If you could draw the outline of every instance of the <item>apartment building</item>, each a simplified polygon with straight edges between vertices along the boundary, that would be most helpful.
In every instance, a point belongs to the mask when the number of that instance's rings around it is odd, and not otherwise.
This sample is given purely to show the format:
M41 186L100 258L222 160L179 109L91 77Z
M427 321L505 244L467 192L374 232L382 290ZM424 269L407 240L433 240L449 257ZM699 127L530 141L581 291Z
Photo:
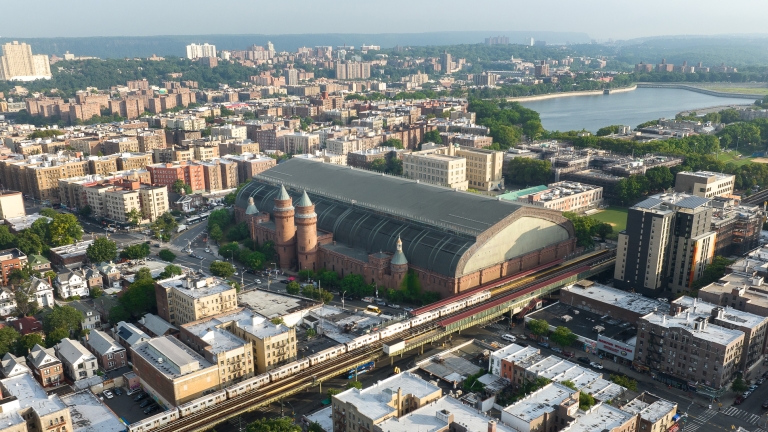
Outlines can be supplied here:
M311 134L302 131L283 135L283 146L280 150L288 154L302 154L313 153L320 149L320 137L316 134Z
M255 365L254 369L256 374L264 373L282 364L295 360L298 356L296 335L295 328L289 327L282 324L274 324L269 320L248 310L243 310L233 317L229 330L239 337L250 342L253 349Z
M27 255L22 252L17 248L13 248L0 251L0 266L2 269L2 285L8 285L11 272L16 269L21 269L28 263Z
M270 157L257 154L249 154L231 155L226 155L221 159L224 160L232 161L237 164L238 176L238 181L244 181L258 174L276 166L276 159Z
M2 390L2 399L0 399L0 408L2 412L3 431L12 432L42 431L51 432L70 432L74 430L69 407L62 401L58 395L49 395L35 380L29 373L23 373L10 378L0 380L0 386Z
M259 143L261 151L274 150L278 150L283 151L285 147L284 136L294 133L291 129L286 128L268 123L269 124L247 125L250 129L249 138L253 141Z
M102 370L109 371L123 367L127 364L127 360L126 349L118 343L106 333L97 329L93 329L87 336L87 347L97 359L98 363Z
M0 219L6 219L26 216L26 213L22 193L18 191L4 190L0 192Z
M695 172L678 172L675 179L675 191L706 198L711 198L719 196L728 196L733 195L735 183L735 176L733 175L706 171L699 171Z
M448 146L449 154L459 157L463 157L466 161L466 179L468 183L468 187L472 189L486 191L503 188L503 165L504 153L500 151L488 150L479 148L462 146Z
M710 229L713 210L709 199L680 193L655 195L637 204L629 209L627 220L627 229L619 234L614 282L616 287L654 295L664 295L669 292L677 294L690 290L693 282L699 278L714 256L716 234Z
M219 156L219 146L195 146L190 148L193 152L194 159L201 160L208 160L220 157Z
M98 368L97 358L79 342L64 337L55 347L55 351L59 359L61 359L65 374L70 380L75 381L89 378L93 376Z
M238 314L225 313L189 323L180 326L179 339L213 364L219 366L219 380L223 388L254 376L255 367L253 346L251 342L235 335L231 330L234 321L238 320Z
M211 128L211 136L213 140L222 139L236 139L243 140L247 139L247 129L245 126L241 126L230 124L226 124L219 126L215 126Z
M501 421L515 430L527 432L560 430L564 424L569 423L574 419L579 408L579 398L580 392L558 383L550 383L515 403L505 408L501 413Z
M164 148L166 144L165 134L161 132L142 132L136 136L139 146L138 151L142 153L151 152L157 148Z
M81 138L74 138L70 139L69 144L72 149L83 153L89 155L96 155L100 152L104 153L103 152L103 143L102 139L94 137L85 137Z
M378 382L367 388L361 390L353 388L332 396L332 419L334 432L357 432L361 430L368 431L376 430L376 426L391 418L399 418L442 398L442 392L440 387L424 381L417 376L408 372L403 372Z
M173 325L178 325L196 321L237 308L237 299L236 290L221 279L213 277L203 278L195 278L182 275L176 277L156 282L155 289L159 316Z
M206 128L205 118L203 118L191 115L185 115L183 116L177 116L168 118L166 123L166 127L173 129L177 129L187 131L198 131Z
M156 164L160 164L191 161L195 158L193 148L176 148L176 146L172 146L168 148L153 149L153 159Z
M452 396L445 396L400 417L392 417L379 423L374 430L393 432L408 432L417 431L429 424L430 430L436 432L461 431L466 432L470 431L491 432L519 432L487 415L473 407Z
M139 376L142 386L152 397L161 402L166 406L177 406L202 396L212 390L220 388L219 375L219 366L213 364L177 339L170 336L165 336L151 339L147 341L139 342L130 348L134 372Z
M119 171L142 170L153 163L153 154L150 152L144 153L141 152L137 153L124 153L117 157L117 166L119 168L110 174L115 174Z
M517 201L528 204L550 209L579 213L599 207L603 201L603 188L601 187L575 182L563 181L548 185L547 189L518 197Z
M92 156L88 157L88 167L89 171L88 174L94 175L107 176L118 170L118 166L117 161L118 155L112 155L108 156Z
M133 137L120 137L106 140L102 143L103 147L103 151L105 155L117 154L135 152L139 152L139 143L137 139Z
M106 219L123 224L128 224L135 222L132 217L138 212L140 223L146 220L151 222L155 220L161 215L169 210L168 193L166 186L153 186L140 183L136 181L124 181L120 183L113 183L95 184L84 188L86 193L87 203L90 207L94 217Z
M155 164L147 166L147 170L151 173L153 184L166 186L170 187L175 181L180 180L191 186L194 192L205 190L205 177L203 167L198 164L193 164L183 161L176 163Z
M678 386L684 383L697 383L716 389L728 384L739 373L744 344L744 332L727 328L714 324L710 324L706 316L683 312L683 307L671 307L669 314L654 312L641 318L639 324L635 362L663 374L662 380Z
M712 201L713 213L711 227L716 235L715 256L721 256L744 255L759 246L760 236L764 217L761 206L742 204L739 199L727 197L714 197Z
M427 183L446 187L459 190L468 190L467 171L467 162L465 158L453 155L443 154L448 149L444 147L437 147L431 149L408 153L403 154L403 172L405 177Z
M632 400L618 407L623 411L637 416L637 425L636 430L641 432L650 431L670 431L676 424L675 419L678 407L676 403L669 401L647 392L644 392Z
M0 56L0 80L29 81L40 79L49 79L52 77L48 55L33 55L31 46L22 42L14 41L2 44L2 56Z
M123 99L112 99L108 101L110 113L114 115L115 114L128 119L135 119L137 118L146 111L145 100L141 97L129 96Z
M74 161L58 162L54 165L47 161L36 165L27 165L23 171L26 177L22 183L24 187L22 191L36 199L55 203L59 203L58 190L58 179L65 178L84 176L89 172L87 161Z
M229 140L218 143L219 150L219 154L223 156L226 155L242 155L248 153L257 154L260 152L260 148L259 144L248 139L242 140Z
M374 160L381 159L386 159L401 156L399 155L405 151L390 147L378 147L373 149L356 151L350 152L346 154L346 164L358 168L367 168Z

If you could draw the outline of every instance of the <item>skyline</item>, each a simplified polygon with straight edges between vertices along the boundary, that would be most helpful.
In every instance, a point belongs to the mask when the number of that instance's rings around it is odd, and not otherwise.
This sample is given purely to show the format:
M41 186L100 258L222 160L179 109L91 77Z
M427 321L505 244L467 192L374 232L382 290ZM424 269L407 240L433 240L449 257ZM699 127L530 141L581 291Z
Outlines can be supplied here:
M520 1L477 0L469 10L464 3L454 0L415 3L402 0L392 0L387 10L399 12L396 20L375 18L371 10L349 0L336 0L332 6L301 0L264 4L244 0L229 0L226 6L217 10L228 19L210 20L209 3L199 0L154 2L138 0L130 4L130 10L152 11L147 20L131 20L130 27L114 25L113 21L87 18L102 16L117 17L128 12L122 3L90 0L74 0L65 4L49 4L43 12L34 2L16 2L2 7L7 16L35 16L43 21L50 20L66 24L57 26L30 26L27 20L9 20L0 36L6 38L187 35L214 34L228 35L251 34L278 35L344 33L388 34L452 31L488 31L489 35L503 31L540 31L585 33L595 40L623 40L659 36L767 35L762 18L768 11L768 3L751 0L733 0L726 8L714 0L702 0L692 9L690 2L655 0L647 0L640 9L627 1L615 2L626 5L627 17L619 15L620 7L605 8L604 2L589 0L575 4L566 0L554 0L545 4L532 4ZM162 24L158 25L159 17L173 17ZM75 22L87 25L66 25ZM287 17L275 18L288 13Z

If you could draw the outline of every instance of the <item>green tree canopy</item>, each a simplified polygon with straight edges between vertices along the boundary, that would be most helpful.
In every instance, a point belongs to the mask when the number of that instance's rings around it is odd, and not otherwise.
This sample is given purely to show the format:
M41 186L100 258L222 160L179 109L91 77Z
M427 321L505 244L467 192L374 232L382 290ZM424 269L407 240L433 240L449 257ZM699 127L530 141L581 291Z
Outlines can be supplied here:
M579 398L579 408L584 411L588 411L591 407L595 405L595 400L593 396L584 392L581 392Z
M363 384L359 381L357 380L351 380L353 381L349 381L346 385L346 388L349 389L354 388L358 389L362 389L363 388Z
M734 380L731 386L731 388L734 392L739 393L745 392L748 388L747 384L745 382L741 376L737 376Z
M549 336L550 340L562 347L569 347L573 345L577 339L577 335L572 332L569 328L562 326L558 326Z
M27 316L35 314L40 308L37 298L36 293L32 292L30 284L26 284L17 287L14 292L14 297L16 304L16 308L15 313L20 316Z
M86 254L89 260L94 263L108 262L114 260L117 254L117 244L105 237L97 237L94 241L86 250Z
M430 143L442 144L443 142L439 130L436 129L425 133L423 137L423 142L425 143L432 142Z
M217 260L212 262L209 267L210 270L213 275L225 278L232 276L234 274L235 270L234 266L231 263Z
M628 389L633 391L637 391L637 381L626 376L622 375L616 375L612 374L610 377L611 381Z
M294 423L290 417L283 417L279 418L265 418L257 420L249 424L246 430L248 432L302 432L302 428Z
M11 351L14 349L16 342L21 336L12 326L6 326L0 329L0 355L6 355L4 354Z
M179 179L175 181L174 182L171 187L173 192L174 192L178 194L192 194L192 189L190 185L186 184L183 180Z
M139 243L124 248L120 255L124 258L131 259L137 259L146 258L150 253L150 246L145 243Z
M540 160L525 158L514 158L509 163L505 172L505 176L508 182L521 186L534 186L547 184L552 176L551 171L551 165L549 161L545 160Z
M298 282L294 281L290 281L286 286L286 291L288 294L297 295L299 294L301 290L301 286Z
M156 219L152 224L150 228L156 238L166 241L170 240L171 235L173 234L178 226L178 223L170 212L166 212Z
M80 328L83 317L82 313L76 309L70 306L56 306L47 314L43 317L43 330L47 336L56 330L65 330L67 337L68 337ZM46 341L48 338L46 335Z
M48 238L51 245L56 247L71 244L82 239L83 230L75 216L69 213L57 213L53 220L47 225L49 234Z
M532 319L527 322L527 326L532 333L538 336L546 335L549 331L549 325L547 321L542 319Z
M19 337L15 345L15 351L17 356L21 356L26 357L34 346L37 345L44 346L44 342L42 337L38 334L34 333L29 333L29 334Z
M176 255L171 251L167 249L162 249L158 254L159 258L163 260L168 262L172 262L176 259Z
M158 279L165 279L180 275L183 273L182 268L176 265L169 264L163 270L158 277Z
M564 380L559 383L575 391L578 391L578 389L574 382L570 380Z

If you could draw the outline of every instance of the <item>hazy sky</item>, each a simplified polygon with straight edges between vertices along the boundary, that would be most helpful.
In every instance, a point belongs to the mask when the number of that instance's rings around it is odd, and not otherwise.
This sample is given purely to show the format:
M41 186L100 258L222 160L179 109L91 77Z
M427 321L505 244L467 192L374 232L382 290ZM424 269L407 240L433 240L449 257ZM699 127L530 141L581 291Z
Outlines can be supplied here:
M363 0L283 0L279 1L245 0L0 0L0 13L6 17L0 30L1 37L111 36L134 35L138 36L180 34L285 34L308 33L414 33L435 31L468 30L574 31L587 33L594 39L623 39L653 35L763 33L768 13L768 0L559 0L390 0L382 2Z

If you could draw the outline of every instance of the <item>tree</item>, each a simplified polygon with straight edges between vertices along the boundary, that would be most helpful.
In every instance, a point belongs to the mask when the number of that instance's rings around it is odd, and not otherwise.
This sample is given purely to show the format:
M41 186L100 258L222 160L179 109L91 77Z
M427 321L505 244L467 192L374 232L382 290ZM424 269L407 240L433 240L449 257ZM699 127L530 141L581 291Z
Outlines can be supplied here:
M172 262L176 259L176 255L174 253L167 249L161 249L158 254L159 258L163 260L168 262Z
M83 217L90 217L92 213L92 209L90 205L86 205L80 209L78 213Z
M231 242L223 245L219 248L219 255L225 258L225 259L230 258L234 260L239 256L241 250L240 245L236 242Z
M227 239L231 241L238 241L247 239L250 237L249 226L244 222L242 222L230 227L229 231L227 233Z
M47 348L51 348L57 345L63 339L71 337L72 333L68 332L65 328L58 328L46 334L45 340Z
M235 269L233 265L227 262L216 260L218 261L213 261L210 265L209 269L213 275L225 278L229 277L233 275L235 271Z
M213 226L210 230L209 234L212 239L218 242L218 241L222 240L223 236L223 233L221 229L218 225L213 225Z
M595 234L599 236L603 241L605 240L607 236L611 235L613 232L613 228L610 224L602 222L596 226L595 230Z
M533 334L540 336L546 335L549 331L549 325L547 321L542 319L541 320L537 319L533 319L527 322L528 327Z
M442 144L443 142L442 138L440 134L439 130L435 129L424 134L422 142L427 143L429 142L438 144Z
M312 422L308 427L308 432L325 432L325 431L322 426L318 423L316 422Z
M79 328L83 319L82 313L76 309L70 306L54 306L53 310L43 318L43 331L47 334L57 329L63 329L67 331L67 334L72 334Z
M375 291L367 284L362 276L357 274L349 273L341 281L340 291L346 291L348 295L352 295L360 297L369 296Z
M173 216L173 215L168 212L166 212L156 219L153 223L150 228L157 239L158 238L167 241L175 231L178 226L178 223Z
M125 292L118 300L119 305L123 308L126 313L134 317L139 317L149 313L155 313L157 308L156 302L154 281L148 268L142 268L135 275L134 281ZM113 319L111 311L110 313L110 322ZM123 313L119 309L117 313Z
M739 375L733 382L731 388L734 392L739 393L745 392L748 388L747 384L745 382L742 377L742 376Z
M369 169L379 172L385 172L387 168L387 162L384 158L380 158L372 161L369 165Z
M579 408L584 411L588 411L591 407L595 405L595 400L593 396L584 392L580 392L579 401Z
M104 292L101 287L97 286L93 286L95 287L90 288L89 295L91 298L95 299L100 297L103 296Z
M43 338L39 334L31 333L26 335L22 336L17 340L15 345L14 350L17 356L26 357L34 346L37 345L43 346L44 344Z
M728 259L721 256L715 256L710 264L705 267L702 277L694 281L692 285L693 289L699 289L712 283L717 281L724 276L727 267L733 263L734 261Z
M327 393L329 400L333 396L338 394L342 392L340 391L342 390L331 388L327 391Z
M361 390L363 387L362 383L360 381L356 380L351 380L353 381L349 381L346 385L346 389L350 389L355 388L359 390Z
M628 389L633 391L637 391L637 381L626 376L620 375L610 375L611 381Z
M225 231L233 221L233 216L228 209L219 209L211 212L208 219L208 230L211 231L214 226L218 226L222 231Z
M555 330L549 337L553 342L562 347L568 347L574 344L577 339L577 335L572 332L569 328L562 326L558 326Z
M29 267L25 267L21 268L16 268L10 271L9 276L9 282L13 285L19 285L21 284L30 277L30 271Z
M530 186L547 184L551 176L551 163L546 160L539 160L524 158L514 158L509 163L505 175L506 179L511 183L522 186Z
M131 245L125 248L121 253L121 257L128 259L140 259L149 256L150 252L150 246L145 243L138 243L140 244Z
M48 225L49 239L51 246L61 246L71 244L82 239L83 230L74 214L65 213L67 214L58 213Z
M301 427L296 425L290 417L280 417L278 418L266 418L260 419L248 425L246 432L302 432Z
M142 214L138 209L134 208L127 214L127 218L129 222L132 226L138 226L144 216Z
M169 264L163 270L158 277L158 279L165 279L180 275L183 273L182 268L176 265Z
M645 175L648 180L650 191L661 191L670 188L674 182L674 176L668 167L664 166L652 167L646 171Z
M570 380L564 380L566 381L561 381L560 384L565 386L575 391L578 391L578 389L574 382Z
M0 248L4 249L12 247L15 241L15 237L12 233L11 234L7 225L0 225Z
M116 242L112 241L105 237L97 237L94 241L86 250L86 254L89 260L93 263L98 263L111 261L117 256L117 247Z
M143 267L138 270L136 274L135 273L134 283L138 281L147 280L152 281L153 279L150 268L145 267Z
M384 147L393 147L397 149L403 149L404 147L402 141L399 139L392 138L383 142L382 145Z
M3 355L13 349L17 341L21 335L11 326L6 326L0 329L0 355Z
M544 131L543 127L540 120L536 119L526 121L522 126L523 133L531 140L536 140Z
M186 184L183 180L179 179L172 184L172 191L178 194L192 194L192 189L190 185Z
M16 309L15 313L20 316L27 316L35 314L40 308L34 293L30 292L30 285L25 286L18 286L14 292L14 299L16 303Z
M27 255L38 254L42 253L44 246L43 240L36 234L30 228L21 232L16 238L15 241L16 247Z
M613 125L609 126L603 127L596 132L596 136L605 136L617 133L619 131L620 125Z
M299 279L303 281L307 281L311 279L315 279L315 272L310 269L299 270L298 275Z
M285 323L283 318L281 317L278 317L271 319L270 322L275 325L284 325Z
M301 290L301 286L298 282L294 281L290 281L286 286L286 293L294 295L298 295Z
M112 307L109 312L109 321L111 325L115 325L122 321L127 321L131 318L131 314L121 305L119 304Z

